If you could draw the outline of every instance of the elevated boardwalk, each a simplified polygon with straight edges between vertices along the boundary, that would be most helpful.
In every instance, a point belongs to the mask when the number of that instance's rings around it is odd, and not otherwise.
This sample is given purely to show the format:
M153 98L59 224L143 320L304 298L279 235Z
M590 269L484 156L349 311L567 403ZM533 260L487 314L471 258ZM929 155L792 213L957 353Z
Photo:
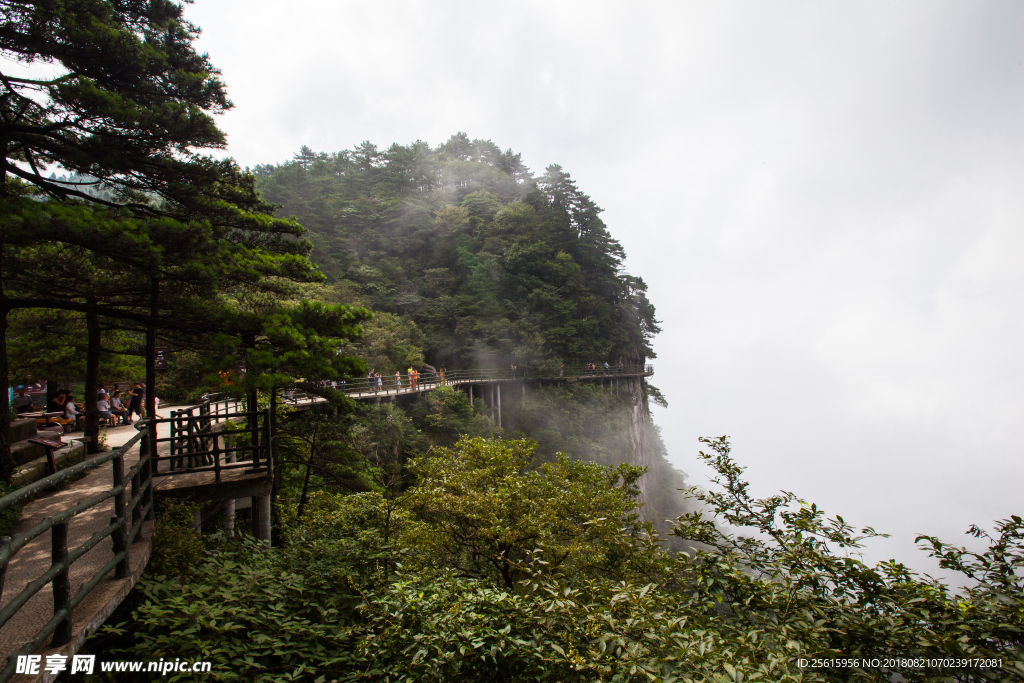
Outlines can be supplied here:
M583 366L512 370L508 369L487 369L456 371L423 372L414 378L407 373L376 378L361 377L341 382L324 383L326 388L342 392L354 400L379 402L381 398L390 399L399 396L433 391L443 386L464 389L475 386L499 387L503 385L514 384L524 387L530 384L556 383L570 379L588 382L614 382L627 379L647 377L653 375L653 365L643 364L590 368ZM292 405L307 406L326 400L308 391L285 392L285 400Z
M244 404L232 398L196 406L164 407L159 412L170 417L147 420L144 424L108 429L107 442L113 449L29 484L0 499L0 511L24 505L11 537L0 538L0 681L16 680L52 682L59 674L45 671L47 655L63 656L70 673L72 657L129 593L146 568L152 547L155 495L222 501L231 530L236 501L251 498L253 536L270 542L270 474L274 467L269 410L246 413ZM532 373L507 370L471 370L382 378L350 380L330 387L360 401L390 399L449 386L482 396L500 425L501 386L551 383L567 380L613 382L650 376L652 365L609 368L557 368ZM302 410L327 400L312 393L288 392L287 402ZM14 674L18 655L40 655L37 672L30 675ZM220 428L229 420L244 420L246 426L226 434Z

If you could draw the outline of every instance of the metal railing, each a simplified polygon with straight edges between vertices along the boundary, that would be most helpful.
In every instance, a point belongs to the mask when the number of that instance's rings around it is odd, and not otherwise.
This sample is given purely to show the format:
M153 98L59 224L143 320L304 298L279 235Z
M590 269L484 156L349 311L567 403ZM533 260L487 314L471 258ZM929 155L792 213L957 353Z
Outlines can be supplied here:
M436 388L440 386L501 381L528 380L555 380L573 378L588 380L633 376L648 376L653 374L653 364L631 364L629 365L589 368L585 366L573 366L530 368L521 368L513 372L511 368L498 368L426 372L413 375L406 373L383 375L379 378L360 377L337 381L323 382L327 387L349 395L364 396L368 394L379 395L414 392ZM309 392L293 389L286 389L281 396L286 403L297 403L311 398Z
M0 511L4 511L39 494L47 492L79 475L108 462L112 463L112 482L110 488L41 521L22 533L0 539L0 597L3 592L7 569L15 555L40 535L50 532L51 562L39 576L26 584L18 594L0 610L0 628L7 624L29 600L48 584L53 588L53 615L23 648L10 655L6 666L0 673L0 682L9 680L14 674L18 655L32 654L52 635L50 646L55 647L68 643L72 637L73 611L112 569L117 579L124 579L130 576L129 547L137 538L143 522L153 517L151 450L155 450L155 426L151 420L124 445L45 477L0 499ZM68 548L68 523L74 517L109 500L113 498L114 514L106 527L98 530L76 548ZM112 540L113 553L109 560L72 594L69 574L73 564L109 536ZM138 462L126 473L124 469L124 455L138 443L141 447Z

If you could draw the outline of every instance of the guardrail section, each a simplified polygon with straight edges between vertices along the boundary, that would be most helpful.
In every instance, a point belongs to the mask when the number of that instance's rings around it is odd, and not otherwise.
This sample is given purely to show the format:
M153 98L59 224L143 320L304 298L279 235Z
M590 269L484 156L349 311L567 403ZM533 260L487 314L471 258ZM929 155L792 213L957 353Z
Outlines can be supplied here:
M52 617L33 635L28 643L10 656L6 666L0 673L0 682L9 680L14 673L18 655L32 654L49 639L51 648L63 645L71 640L74 610L112 569L116 579L129 577L129 547L135 540L144 521L153 519L152 458L154 427L150 422L136 435L122 446L57 472L0 499L0 512L55 489L81 474L110 462L112 477L109 488L41 521L15 536L0 538L0 599L3 594L7 570L12 560L33 540L48 533L50 537L50 565L23 587L0 611L0 628L7 624L29 600L48 584L52 587L53 602ZM113 498L114 512L108 525L96 531L78 547L68 548L68 524L74 517ZM112 538L113 554L72 596L69 573L73 564L108 537ZM140 447L139 460L125 472L125 454L138 443Z

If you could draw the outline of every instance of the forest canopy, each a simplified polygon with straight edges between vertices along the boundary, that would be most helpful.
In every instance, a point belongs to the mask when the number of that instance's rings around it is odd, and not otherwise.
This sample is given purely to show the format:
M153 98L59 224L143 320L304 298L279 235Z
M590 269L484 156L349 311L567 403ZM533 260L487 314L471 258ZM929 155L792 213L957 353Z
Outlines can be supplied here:
M649 343L659 328L642 279L623 272L624 251L600 217L601 209L559 165L551 165L538 178L522 163L521 155L460 133L435 148L420 140L407 146L395 144L383 151L367 141L352 149L330 154L302 148L292 161L278 165L258 165L254 170L263 199L281 205L278 216L292 216L307 229L313 248L310 257L321 268L342 303L358 303L376 311L402 316L420 328L426 362L461 367L501 364L637 362L655 356Z

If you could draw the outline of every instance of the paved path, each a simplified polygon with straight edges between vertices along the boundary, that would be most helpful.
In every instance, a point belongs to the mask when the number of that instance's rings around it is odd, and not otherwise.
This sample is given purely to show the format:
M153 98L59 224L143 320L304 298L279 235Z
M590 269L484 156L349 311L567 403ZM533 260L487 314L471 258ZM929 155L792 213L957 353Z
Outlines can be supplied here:
M76 651L86 637L98 628L130 590L145 568L151 548L152 522L145 522L138 539L130 549L131 578L114 580L112 569L104 579L74 611L73 636L69 644L59 648L47 649L43 654L61 653L66 655ZM44 519L67 509L78 502L109 490L113 482L112 464L108 462L88 472L85 476L62 489L49 493L25 506L13 534L24 532ZM28 643L53 615L52 587L48 583L26 603L0 631L0 670L8 656ZM0 608L18 595L29 582L37 578L49 568L51 560L51 533L44 532L19 551L9 563ZM94 533L107 526L115 511L112 498L75 516L68 524L68 549L78 547ZM76 561L69 571L72 595L111 559L113 552L112 540L108 537ZM138 433L132 425L107 430L107 444L112 447L120 447ZM126 473L138 462L137 444L125 455L124 468ZM159 424L158 436L169 436L169 429L166 424ZM166 417L176 406L159 409L158 414ZM29 679L24 676L16 676L14 680Z

